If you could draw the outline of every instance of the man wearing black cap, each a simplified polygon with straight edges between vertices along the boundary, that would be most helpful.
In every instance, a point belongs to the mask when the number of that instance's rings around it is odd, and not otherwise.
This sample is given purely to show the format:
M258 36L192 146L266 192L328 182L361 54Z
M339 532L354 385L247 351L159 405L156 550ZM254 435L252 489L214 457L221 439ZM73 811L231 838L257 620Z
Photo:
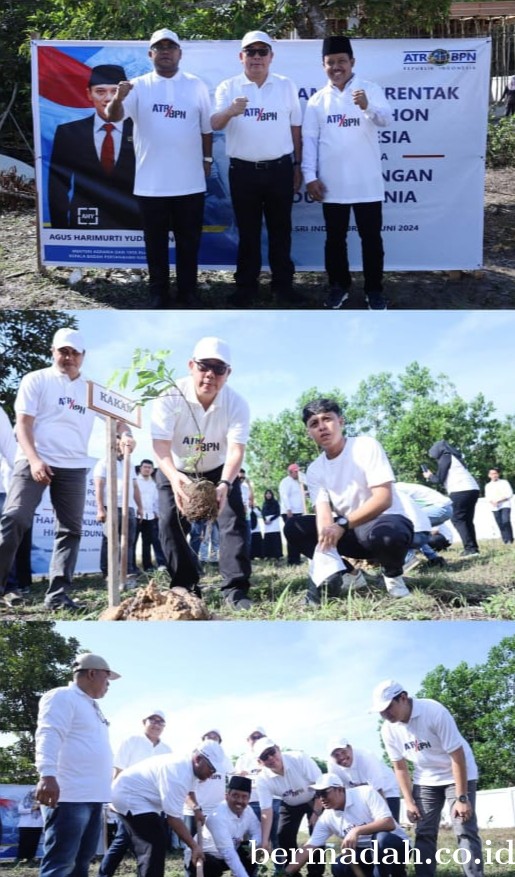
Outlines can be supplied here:
M133 118L136 161L135 189L142 215L150 285L151 307L168 308L175 304L170 294L169 271L169 231L174 234L177 292L180 306L197 304L198 254L202 230L206 184L213 160L209 91L202 80L179 69L182 53L179 38L175 32L163 27L151 36L148 51L154 70L129 82L122 81L107 108L107 116L113 123L124 118Z
M92 68L86 93L96 112L88 117L58 126L55 135L50 165L48 195L51 224L53 228L141 229L141 220L138 205L133 193L135 166L131 120L113 125L106 117L106 106L115 93L118 82L127 78L122 66L105 64Z
M248 806L251 790L251 781L249 777L233 776L229 783L225 801L218 805L214 812L208 816L202 830L202 845L205 857L204 862L204 877L220 877L228 869L234 877L246 877L255 873L256 865L252 863L244 841L253 841L258 847L261 842L261 831L259 822L252 809ZM189 865L190 874L194 877L196 871Z
M381 233L384 190L377 128L391 125L392 114L382 90L377 84L357 78L353 71L355 61L350 40L344 36L332 36L323 41L323 65L329 82L309 99L302 127L303 143L302 169L308 193L316 202L322 202L326 226L325 265L329 283L329 294L324 304L326 308L339 309L348 298L351 284L346 243L350 212L352 206L362 246L364 290L369 309L386 309L382 286L384 254Z

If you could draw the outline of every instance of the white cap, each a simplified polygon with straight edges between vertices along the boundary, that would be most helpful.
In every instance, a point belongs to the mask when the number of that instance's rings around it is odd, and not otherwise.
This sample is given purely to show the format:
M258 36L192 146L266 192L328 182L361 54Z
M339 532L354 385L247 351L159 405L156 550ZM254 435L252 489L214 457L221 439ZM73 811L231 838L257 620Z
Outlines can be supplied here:
M266 750L278 746L271 738L265 736L261 738L254 744L253 751L254 755L259 759Z
M393 699L406 690L404 686L392 679L389 679L382 682L374 689L372 697L372 706L369 712L381 712L387 709Z
M70 347L82 354L85 352L85 345L83 337L79 331L71 328L61 328L54 334L52 342L52 347L58 349L66 347Z
M344 782L340 777L333 773L326 773L319 778L316 783L310 784L310 788L317 790L323 790L334 787L344 788Z
M221 732L217 729L215 728L211 728L206 732L202 735L202 739L206 739L204 738L211 739L206 735L212 734L216 734L220 740L217 742L221 742L222 738Z
M242 50L250 45L254 43L260 42L265 44L271 47L272 49L273 45L271 38L264 32L260 31L252 31L245 34L241 42L241 48Z
M151 711L144 716L144 721L152 716L156 716L160 718L164 721L166 721L165 715L163 711L157 709Z
M193 355L193 360L214 359L219 360L227 365L230 365L231 357L229 345L222 339L215 337L204 337L198 341L194 348Z
M334 737L329 740L328 745L328 754L331 756L333 752L337 749L341 749L346 748L352 744L346 738L342 737L338 738Z
M210 763L217 772L223 772L226 768L226 756L220 744L212 740L208 739L203 741L197 746L195 751L203 755Z
M169 40L175 44L180 47L180 42L178 37L176 33L166 28L162 28L154 32L151 37L149 43L149 47L151 48L160 41L165 39Z
M108 678L111 680L115 680L120 678L120 674L110 670L110 668L106 660L96 654L90 653L83 653L77 657L72 666L72 670L74 673L82 670L101 670L109 672Z
M262 736L266 736L266 732L264 728L261 726L254 726L250 733L249 732L249 737L256 733L258 733L262 735Z

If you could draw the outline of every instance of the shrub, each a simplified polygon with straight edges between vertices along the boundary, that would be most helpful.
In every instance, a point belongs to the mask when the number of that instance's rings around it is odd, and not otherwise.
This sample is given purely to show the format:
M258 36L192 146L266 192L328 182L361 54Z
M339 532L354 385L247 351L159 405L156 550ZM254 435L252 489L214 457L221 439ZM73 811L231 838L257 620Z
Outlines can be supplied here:
M495 168L515 165L515 115L503 118L496 122L491 120L488 127L486 164L489 167Z

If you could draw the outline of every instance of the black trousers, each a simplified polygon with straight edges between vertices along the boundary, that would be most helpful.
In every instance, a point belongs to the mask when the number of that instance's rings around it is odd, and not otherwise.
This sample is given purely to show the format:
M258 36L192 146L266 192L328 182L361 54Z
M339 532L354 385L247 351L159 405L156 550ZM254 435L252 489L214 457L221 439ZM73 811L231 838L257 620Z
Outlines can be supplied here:
M288 565L299 565L301 562L301 552L298 546L292 542L287 541L287 561ZM285 525L290 518L285 514L281 515L281 516ZM301 517L303 513L293 513L293 517Z
M298 848L297 836L302 820L305 815L309 819L313 811L313 802L307 802L303 804L295 806L291 806L281 801L279 813L279 820L277 838L278 848L284 849L288 851L292 848ZM324 871L323 856L322 858L322 864L308 864L307 871L309 877L322 877Z
M337 545L338 553L346 557L365 559L378 559L386 576L395 577L402 575L404 558L413 538L413 525L406 517L396 514L381 515L369 522L344 533ZM299 551L308 557L312 557L318 542L318 538L315 515L290 518L283 529L287 540L298 547Z
M469 490L450 493L449 496L453 504L453 511L451 520L459 534L465 551L479 551L474 524L473 522L475 507L479 497L479 490Z
M176 268L176 281L179 299L195 292L197 287L198 257L202 228L205 196L203 192L182 196L155 197L137 196L142 217L149 274L149 290L152 297L160 297L164 299L169 295L169 231L173 232L175 240Z
M180 586L190 589L198 583L201 572L199 560L188 544L186 537L190 529L190 524L179 512L170 483L160 471L155 477L159 493L159 532L161 545L172 581L171 586ZM239 596L246 594L250 586L249 580L251 567L246 540L246 520L239 482L237 478L231 488L224 507L218 518L220 536L219 569L223 581L222 588L225 597L231 597L237 592L242 592ZM216 484L220 479L223 466L202 474L202 476Z
M290 256L291 246L291 215L293 199L293 167L291 156L287 155L275 161L255 163L231 159L229 173L231 197L239 235L237 267L234 277L238 287L250 291L256 288L262 264L261 251L261 235L264 216L268 237L268 254L273 290L290 290L295 268Z
M205 856L203 865L204 877L220 877L225 872L229 870L229 867L225 860L217 857L209 853L205 853ZM250 857L249 850L241 844L236 851L242 864L246 871L249 877L253 877L257 870L257 865L253 864ZM191 877L196 877L196 867L190 863L188 870Z
M382 220L382 202L370 202L357 204L323 204L323 211L326 227L325 258L325 266L330 285L338 284L345 288L349 288L351 283L347 249L347 236L351 206L353 211L361 241L365 293L382 292L382 285L384 261L384 252L381 234Z
M168 840L167 824L162 815L152 812L135 815L129 814L119 816L127 830L134 853L136 857L138 877L164 877L165 863Z

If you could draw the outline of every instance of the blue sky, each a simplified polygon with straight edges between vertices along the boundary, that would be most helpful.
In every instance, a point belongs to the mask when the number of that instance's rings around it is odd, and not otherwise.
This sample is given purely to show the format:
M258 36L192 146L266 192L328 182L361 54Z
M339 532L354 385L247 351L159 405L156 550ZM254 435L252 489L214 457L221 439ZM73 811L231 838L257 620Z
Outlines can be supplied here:
M416 692L425 674L439 663L452 668L464 660L473 665L484 662L491 647L504 637L515 635L515 624L510 622L223 622L196 623L150 622L56 622L56 630L65 637L76 636L82 648L103 655L122 678L112 683L101 707L111 723L111 737L115 746L128 734L138 732L141 718L156 709L164 710L169 721L164 737L177 752L191 748L202 734L213 727L220 729L227 754L235 755L245 750L246 738L256 723L261 725L282 747L303 749L313 755L326 756L326 743L332 736L346 734L357 745L380 754L376 715L368 713L373 687L384 678L395 677L411 692Z
M397 312L251 311L180 311L176 312L84 310L73 312L85 337L88 349L83 372L98 383L105 383L115 369L129 365L134 348L171 349L171 361L177 377L184 374L195 342L205 335L218 335L228 341L232 347L233 371L230 384L249 401L252 418L262 418L292 406L304 390L314 386L324 390L339 386L348 395L353 393L361 380L383 370L398 374L413 360L429 368L434 375L444 372L466 400L482 391L502 415L513 412L513 338L515 330L515 311L411 311ZM148 431L148 411L145 412L134 460L152 454ZM102 456L104 446L104 432L100 422L94 432L90 449L93 456Z

